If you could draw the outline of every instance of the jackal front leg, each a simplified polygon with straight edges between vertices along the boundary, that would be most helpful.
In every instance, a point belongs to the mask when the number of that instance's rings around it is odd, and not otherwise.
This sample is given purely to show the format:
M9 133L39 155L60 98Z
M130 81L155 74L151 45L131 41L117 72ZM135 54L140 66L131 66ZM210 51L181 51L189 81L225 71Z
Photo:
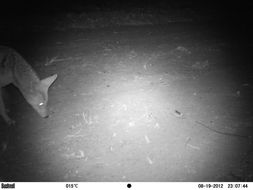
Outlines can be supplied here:
M8 125L14 125L15 123L15 121L13 120L7 115L5 107L3 100L2 94L2 90L0 86L0 114Z

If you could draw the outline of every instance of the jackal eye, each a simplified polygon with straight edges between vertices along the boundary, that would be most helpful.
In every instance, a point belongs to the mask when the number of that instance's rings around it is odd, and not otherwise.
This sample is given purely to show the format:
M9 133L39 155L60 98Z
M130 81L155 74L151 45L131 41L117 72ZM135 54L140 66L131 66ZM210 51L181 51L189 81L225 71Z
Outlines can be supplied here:
M42 102L38 104L40 105L38 106L43 106L45 104Z

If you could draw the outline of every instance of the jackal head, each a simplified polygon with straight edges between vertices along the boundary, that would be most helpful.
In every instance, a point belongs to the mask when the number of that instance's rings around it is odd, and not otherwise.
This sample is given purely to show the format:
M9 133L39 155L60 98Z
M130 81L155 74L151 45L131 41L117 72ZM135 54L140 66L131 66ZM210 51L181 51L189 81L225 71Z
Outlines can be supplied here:
M57 78L57 74L56 74L42 80L38 83L37 83L29 94L28 96L27 93L25 97L27 101L33 108L34 108L41 117L45 117L44 118L49 116L47 108L48 98L48 90L49 88L56 79Z

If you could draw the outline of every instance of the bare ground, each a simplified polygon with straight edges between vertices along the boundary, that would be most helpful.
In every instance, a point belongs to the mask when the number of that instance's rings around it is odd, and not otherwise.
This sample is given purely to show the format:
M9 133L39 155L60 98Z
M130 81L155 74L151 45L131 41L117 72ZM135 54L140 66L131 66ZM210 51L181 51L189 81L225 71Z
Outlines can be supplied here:
M49 91L49 106L51 117L43 120L25 101L17 89L11 86L6 88L9 93L7 100L11 115L17 122L16 126L8 127L1 121L2 150L0 164L2 179L6 181L253 181L252 116L252 102L253 86L250 66L250 56L251 44L241 43L226 36L225 31L213 30L207 27L178 24L180 25L161 26L125 27L57 33L37 34L26 44L26 48L16 48L32 65L42 78L57 72L58 78Z

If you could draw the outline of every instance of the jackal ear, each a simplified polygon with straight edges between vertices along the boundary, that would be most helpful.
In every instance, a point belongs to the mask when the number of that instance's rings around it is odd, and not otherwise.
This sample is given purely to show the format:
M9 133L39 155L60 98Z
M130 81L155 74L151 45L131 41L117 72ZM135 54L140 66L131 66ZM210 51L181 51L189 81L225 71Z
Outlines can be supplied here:
M41 80L41 84L47 88L49 88L56 79L57 78L57 74L55 74L51 76Z

